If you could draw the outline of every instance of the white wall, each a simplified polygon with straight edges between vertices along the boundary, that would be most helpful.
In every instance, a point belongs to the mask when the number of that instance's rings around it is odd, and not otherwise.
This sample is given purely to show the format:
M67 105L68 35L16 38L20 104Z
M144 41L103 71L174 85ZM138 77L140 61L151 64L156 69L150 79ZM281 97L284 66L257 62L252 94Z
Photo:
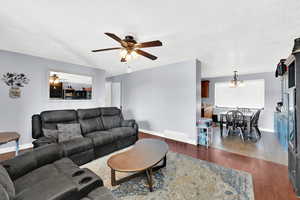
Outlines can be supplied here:
M194 144L196 141L196 128L197 106L202 99L197 98L197 76L200 83L201 78L200 73L197 75L197 72L200 72L200 62L196 64L196 60L189 61L166 65L154 68L135 72L110 78L109 80L116 82L122 82L121 86L122 88L122 104L125 117L136 119L141 129L148 131L153 134L158 134L170 138ZM199 108L201 110L201 103Z
M30 83L23 88L22 89L22 96L18 99L13 99L9 98L8 93L9 87L5 85L1 80L0 85L0 131L18 131L21 135L20 144L26 144L31 143L31 116L44 110L61 109L65 109L88 108L92 107L103 106L105 102L105 71L103 70L67 63L30 56L6 51L0 51L0 75L7 72L25 73L30 78ZM86 75L93 77L93 95L92 100L69 101L57 100L48 100L48 74L49 70L60 71L70 73ZM6 145L1 145L1 148L9 147L15 144L10 143Z

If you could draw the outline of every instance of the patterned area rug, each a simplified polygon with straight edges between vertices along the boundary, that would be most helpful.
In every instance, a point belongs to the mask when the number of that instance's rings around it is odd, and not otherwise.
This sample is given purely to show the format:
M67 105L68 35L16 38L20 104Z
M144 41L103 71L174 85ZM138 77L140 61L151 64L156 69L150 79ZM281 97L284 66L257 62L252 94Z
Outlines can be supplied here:
M110 168L106 165L107 159L113 154L100 158L81 167L88 168L101 177L104 182L104 185L109 188L117 199L124 200L254 200L253 186L252 181L252 176L248 173L223 167L215 164L197 159L173 152L169 152L167 156L167 167L153 173L154 187L154 192L149 192L147 184L146 176L143 176L135 178L118 186L112 187L110 183ZM128 174L116 172L117 179L127 176Z

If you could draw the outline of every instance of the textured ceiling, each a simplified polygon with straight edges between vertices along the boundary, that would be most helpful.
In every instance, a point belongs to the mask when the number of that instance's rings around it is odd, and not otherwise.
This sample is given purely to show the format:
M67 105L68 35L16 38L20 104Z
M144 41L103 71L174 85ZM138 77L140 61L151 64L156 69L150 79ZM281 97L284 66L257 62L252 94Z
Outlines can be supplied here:
M135 35L139 41L146 41L160 39L163 43L164 47L150 48L146 50L160 57L155 62L142 57L128 63L134 71L185 60L198 58L203 64L203 76L207 77L227 75L231 75L233 70L238 70L240 74L273 71L280 58L289 56L293 45L293 39L300 36L300 0L253 0L249 1L233 0L220 1L216 0L194 0L190 1L158 0L147 1L143 0L102 1L98 0L37 0L1 0L0 15L0 49L18 52L78 64L105 69L109 75L126 73L126 65L119 62L119 51L91 53L92 49L113 47L118 46L116 42L104 35L103 32L113 32L122 37L129 33Z

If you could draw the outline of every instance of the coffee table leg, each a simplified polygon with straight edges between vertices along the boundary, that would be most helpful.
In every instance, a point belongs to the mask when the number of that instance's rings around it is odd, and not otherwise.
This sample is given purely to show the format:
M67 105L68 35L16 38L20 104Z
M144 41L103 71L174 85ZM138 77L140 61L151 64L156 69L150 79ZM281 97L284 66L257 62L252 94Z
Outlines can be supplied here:
M116 179L115 170L113 169L111 169L111 184L112 186L116 186L117 184L116 183Z
M153 187L152 172L152 168L150 168L146 170L147 178L147 179L149 186L150 192L153 192Z

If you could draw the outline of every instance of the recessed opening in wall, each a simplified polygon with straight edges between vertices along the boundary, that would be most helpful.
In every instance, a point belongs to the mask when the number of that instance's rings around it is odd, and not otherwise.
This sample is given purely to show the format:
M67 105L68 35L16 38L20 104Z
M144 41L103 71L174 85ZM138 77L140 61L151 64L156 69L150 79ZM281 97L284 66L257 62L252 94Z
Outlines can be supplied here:
M234 88L230 87L229 86L228 82L221 82L215 83L215 105L221 107L232 107L255 108L264 108L265 94L265 83L264 79L258 79L254 80L245 80L243 86Z
M49 76L49 98L52 100L88 100L92 99L92 77L88 76L67 73L61 72L50 71Z

